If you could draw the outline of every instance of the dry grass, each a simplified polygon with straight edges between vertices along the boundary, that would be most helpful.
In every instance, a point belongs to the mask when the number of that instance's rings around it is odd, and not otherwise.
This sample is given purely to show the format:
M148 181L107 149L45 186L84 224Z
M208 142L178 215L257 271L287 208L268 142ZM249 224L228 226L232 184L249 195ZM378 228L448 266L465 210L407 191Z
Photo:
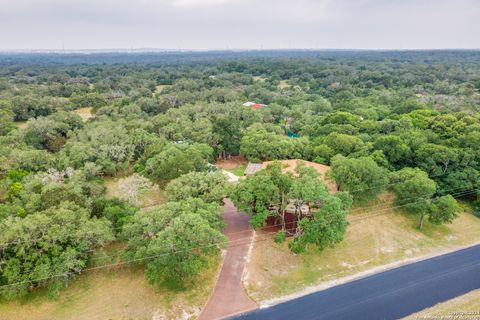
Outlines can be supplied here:
M268 79L267 78L259 76L253 76L253 80L256 81L264 82Z
M458 312L465 312L467 315L463 318L467 319L469 311L472 319L480 316L480 290L476 290L461 296L445 302L436 305L430 308L420 311L403 319L420 319L424 318L437 319L452 317L454 316L453 312L457 313L456 315L459 316ZM457 318L461 320L461 317Z
M148 190L142 193L139 198L140 202L140 207L150 207L163 204L166 200L164 192L161 188L157 190ZM116 177L104 177L104 184L106 188L106 197L114 197L123 198L119 189L119 180L123 177L118 176Z
M199 313L214 285L215 276L221 258L217 257L211 260L209 268L195 282L192 288L184 291L172 291L148 284L142 267L132 267L113 270L102 270L87 272L71 282L68 288L62 290L57 298L51 301L43 290L38 291L24 301L16 300L0 304L0 320L28 320L32 319L43 320L64 320L145 319L177 319L183 317L193 316Z
M0 202L2 202L6 200L7 192L7 190L3 187L5 186L0 186Z
M225 160L218 160L215 164L216 166L220 168L228 171L232 170L241 166L246 166L248 162L246 158L242 156L234 156L229 159Z
M26 129L28 126L28 125L27 121L16 121L18 122L14 122L16 123L18 128L24 130L22 129Z
M282 296L301 290L307 286L351 275L379 266L424 255L440 252L480 241L480 220L469 212L462 212L453 224L436 226L427 223L423 230L417 230L417 219L396 210L377 211L391 205L391 195L386 194L379 200L362 206L377 206L367 210L353 209L354 213L349 214L350 223L343 241L332 248L319 252L314 248L310 248L306 253L298 255L291 254L286 244L275 244L269 235L259 232L259 238L266 236L268 240L256 242L254 248L250 262L247 267L248 273L246 280L246 288L252 298L257 301L262 301Z
M292 85L288 84L286 80L280 80L279 84L278 85L279 88L282 89L290 88L291 86Z
M47 289L36 290L25 299L19 299L0 303L0 320L21 320L25 319L54 320L60 319L64 320L143 319L189 319L196 316L206 302L214 285L220 262L220 255L210 259L208 268L193 282L188 285L189 290L175 291L149 284L145 278L143 267L127 264L122 267L102 269L87 271L76 279L70 281L68 287L60 291L59 295L52 300L48 298ZM100 266L114 263L121 255L124 243L112 243L103 250L97 252L93 258L96 263L91 266ZM157 205L163 203L165 199L162 190L152 191L142 194L141 198L143 206ZM107 196L119 196L118 182L121 177L105 177L105 184L107 188Z
M89 119L93 117L92 111L92 107L83 107L85 108L80 108L73 111L80 116L84 122L89 120Z
M163 89L169 86L170 85L157 85L155 88L155 90L152 95L159 94L163 91Z

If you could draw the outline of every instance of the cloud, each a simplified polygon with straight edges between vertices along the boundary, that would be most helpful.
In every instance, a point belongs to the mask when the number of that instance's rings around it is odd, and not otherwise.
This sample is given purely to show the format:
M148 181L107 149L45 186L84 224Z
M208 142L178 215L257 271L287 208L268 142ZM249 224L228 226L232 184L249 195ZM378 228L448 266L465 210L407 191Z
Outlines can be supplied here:
M174 6L181 7L191 7L210 6L216 6L238 2L241 0L173 0L172 2Z
M220 48L287 48L291 47L312 48L446 48L451 47L480 48L480 38L477 33L480 28L480 1L471 0L252 0L79 0L0 0L0 49L61 48L63 44L66 48L188 48L197 49Z

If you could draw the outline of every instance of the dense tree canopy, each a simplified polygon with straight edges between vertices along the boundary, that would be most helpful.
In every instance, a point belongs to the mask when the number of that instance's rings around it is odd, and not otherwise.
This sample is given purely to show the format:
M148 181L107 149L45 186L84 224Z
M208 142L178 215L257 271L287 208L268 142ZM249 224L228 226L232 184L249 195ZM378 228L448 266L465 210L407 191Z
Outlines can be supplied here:
M148 278L154 282L186 287L203 268L225 241L220 232L223 227L219 206L227 191L224 177L213 168L214 159L242 155L252 162L281 159L303 159L331 166L331 176L342 191L331 196L316 173L300 166L294 175L284 174L278 163L242 180L230 194L235 204L249 215L254 226L261 228L272 215L282 225L286 206L291 199L298 208L305 204L315 210L308 217L296 209L296 231L289 243L291 251L302 252L310 245L323 249L341 240L346 230L346 213L353 202L374 198L387 188L395 194L397 207L419 217L420 224L452 222L458 212L455 197L473 202L476 213L480 212L476 195L480 186L480 52L452 51L362 52L336 51L289 51L70 55L26 54L0 55L0 285L2 297L21 295L38 286L57 286L86 267L94 250L110 241L126 242L128 257L146 266ZM136 190L128 189L129 196L115 200L105 195L105 179L112 176L133 177L133 181L166 185L167 204L150 210L140 210ZM260 108L243 106L248 101L267 105Z
M178 202L170 202L160 209L151 209L147 211L137 213L132 220L124 229L124 237L129 240L127 252L133 259L144 259L147 267L147 277L152 283L165 284L171 287L183 287L187 281L204 269L208 263L208 256L216 252L225 245L226 239L219 231L224 225L220 215L221 209L218 204L205 202L200 199L191 198Z
M374 160L370 157L358 158L346 158L342 156L336 156L332 161L330 176L335 180L338 186L341 191L350 191L354 197L358 198L363 197L374 197L384 190L388 182L387 170L378 166Z
M167 196L170 201L179 201L188 198L199 198L207 202L222 203L228 192L229 185L227 184L227 180L224 174L220 172L191 172L181 176L178 178L169 182L165 189Z

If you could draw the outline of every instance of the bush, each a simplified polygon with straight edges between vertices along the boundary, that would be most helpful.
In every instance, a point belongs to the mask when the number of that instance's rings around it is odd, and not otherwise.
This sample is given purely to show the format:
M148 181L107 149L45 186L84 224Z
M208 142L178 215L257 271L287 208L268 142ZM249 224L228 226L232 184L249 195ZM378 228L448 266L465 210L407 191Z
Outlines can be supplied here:
M473 210L474 215L480 218L480 200L477 200L474 204L474 212Z
M105 198L101 197L94 202L92 211L95 216L104 217L111 222L116 234L120 233L122 226L131 219L138 209L130 205L128 201L116 198L110 199Z
M274 242L277 243L283 243L286 239L286 234L284 230L279 230L275 235L273 238Z

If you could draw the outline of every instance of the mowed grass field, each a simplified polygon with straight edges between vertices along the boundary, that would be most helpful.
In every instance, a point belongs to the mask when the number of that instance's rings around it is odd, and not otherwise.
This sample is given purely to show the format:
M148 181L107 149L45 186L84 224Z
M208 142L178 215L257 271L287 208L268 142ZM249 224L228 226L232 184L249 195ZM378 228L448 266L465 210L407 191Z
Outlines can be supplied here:
M117 320L144 319L174 319L183 318L188 319L197 315L205 303L214 285L215 277L219 267L220 257L210 260L210 266L192 285L187 291L173 291L152 285L146 282L143 268L138 266L127 266L86 272L70 282L67 288L61 290L57 297L49 299L46 290L38 290L26 299L0 302L0 320L98 320L113 319Z
M443 319L448 319L449 316L452 319L462 319L461 315L463 312L463 319L478 319L480 316L480 290L476 290L451 300L439 304L404 318L405 319L413 320L418 319Z
M262 231L257 232L257 237L247 269L247 275L245 279L245 286L252 299L259 302L284 296L314 285L360 273L376 267L427 255L440 253L480 241L480 219L473 215L470 208L466 206L452 224L438 226L427 223L423 230L419 230L417 219L397 209L385 209L392 206L393 195L385 194L378 200L353 209L348 217L349 223L344 240L333 247L320 252L312 246L306 253L296 255L290 253L287 243L277 244L272 241L272 235Z

